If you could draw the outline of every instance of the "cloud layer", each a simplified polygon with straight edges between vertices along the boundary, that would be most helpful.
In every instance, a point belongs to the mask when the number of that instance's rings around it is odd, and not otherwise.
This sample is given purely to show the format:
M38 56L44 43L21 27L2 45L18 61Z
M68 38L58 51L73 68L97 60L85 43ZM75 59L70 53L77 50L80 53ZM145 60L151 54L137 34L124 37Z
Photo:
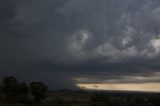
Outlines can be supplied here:
M132 75L137 76L155 76L155 73L159 72L160 44L160 0L122 0L98 0L42 0L1 0L0 3L0 55L1 73L9 74L16 73L19 71L26 73L37 73L41 72L46 73L50 72L54 75L62 76L66 73L66 77L55 78L58 84L59 79L64 79L62 82L67 78L68 84L73 83L72 79L75 75L77 78L90 77L94 77L96 79L100 76L99 80L102 82L106 79L111 80L113 75L115 79L120 77ZM123 78L119 82L125 82ZM40 80L40 75L36 75ZM35 74L31 74L34 78ZM136 81L134 78L132 82ZM105 79L102 78L106 75ZM47 82L49 80L45 78ZM57 74L59 72L62 74Z

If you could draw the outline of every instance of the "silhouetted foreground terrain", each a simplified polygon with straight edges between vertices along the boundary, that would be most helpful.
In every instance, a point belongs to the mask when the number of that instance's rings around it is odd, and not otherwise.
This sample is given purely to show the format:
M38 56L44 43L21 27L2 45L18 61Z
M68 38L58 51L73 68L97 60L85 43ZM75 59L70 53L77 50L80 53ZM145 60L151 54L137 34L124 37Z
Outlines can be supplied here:
M10 103L2 101L2 99L1 98L0 106L29 106L27 105L34 106L160 106L160 95L155 93L132 93L128 92L124 93L119 92L94 92L76 91L65 90L61 90L59 91L51 91L47 93L47 97L40 103L36 104L34 103L15 103L17 102Z
M156 93L136 92L131 92L111 91L106 91L108 92L103 91L99 92L91 91L77 91L67 90L51 91L47 91L47 87L44 83L40 82L32 82L29 84L23 83L25 82L20 82L15 78L11 76L3 79L0 89L1 93L0 94L0 106L160 106L160 94Z

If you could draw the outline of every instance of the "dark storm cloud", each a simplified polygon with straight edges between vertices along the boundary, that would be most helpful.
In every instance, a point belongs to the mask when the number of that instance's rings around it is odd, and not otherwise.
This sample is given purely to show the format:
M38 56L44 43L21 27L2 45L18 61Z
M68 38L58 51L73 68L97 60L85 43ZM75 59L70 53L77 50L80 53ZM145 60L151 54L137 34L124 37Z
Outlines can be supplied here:
M93 76L98 78L97 74L104 78L100 78L102 81L106 79L115 79L120 77L121 80L125 82L121 76L127 76L131 75L140 76L154 76L159 71L160 37L160 0L142 0L144 1L136 0L92 0L26 0L0 0L0 51L1 75L2 77L5 72L5 75L19 72L27 74L32 79L34 79L35 73L44 73L40 75L36 74L38 80L46 73L44 76L49 76L53 75L55 78L53 82L57 83L61 80L63 86L63 81L69 85L73 83L72 78L74 77ZM52 85L50 80L45 77L44 79ZM57 75L62 77L55 77ZM26 77L25 79L30 79Z

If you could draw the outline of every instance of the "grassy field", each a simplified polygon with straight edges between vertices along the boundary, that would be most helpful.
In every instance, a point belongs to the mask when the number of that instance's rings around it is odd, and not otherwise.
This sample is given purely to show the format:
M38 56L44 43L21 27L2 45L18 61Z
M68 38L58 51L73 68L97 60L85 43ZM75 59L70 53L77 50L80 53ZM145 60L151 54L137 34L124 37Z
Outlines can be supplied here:
M59 91L52 91L48 92L46 99L43 100L42 103L38 104L32 104L14 103L6 103L1 101L0 104L0 106L160 106L160 95L156 93L148 93L124 92L94 92L76 91L63 90Z

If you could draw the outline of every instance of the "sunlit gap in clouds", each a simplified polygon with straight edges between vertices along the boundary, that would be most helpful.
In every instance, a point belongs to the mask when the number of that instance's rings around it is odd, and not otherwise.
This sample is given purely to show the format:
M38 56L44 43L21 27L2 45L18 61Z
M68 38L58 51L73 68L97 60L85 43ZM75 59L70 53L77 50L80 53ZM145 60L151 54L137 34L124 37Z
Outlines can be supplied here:
M83 89L92 90L115 90L130 91L147 91L156 92L160 92L160 83L111 83L107 84L107 83L102 84L98 84L94 83L96 84L76 84L79 88Z
M160 73L156 73L152 76L153 75L149 76L137 76L139 75L135 76L134 75L132 76L125 76L109 79L99 78L99 79L95 77L96 78L84 77L74 78L74 79L76 82L76 86L80 88L80 89L91 90L112 90L129 91L141 91L156 92L160 92L160 81L159 83L160 79Z

